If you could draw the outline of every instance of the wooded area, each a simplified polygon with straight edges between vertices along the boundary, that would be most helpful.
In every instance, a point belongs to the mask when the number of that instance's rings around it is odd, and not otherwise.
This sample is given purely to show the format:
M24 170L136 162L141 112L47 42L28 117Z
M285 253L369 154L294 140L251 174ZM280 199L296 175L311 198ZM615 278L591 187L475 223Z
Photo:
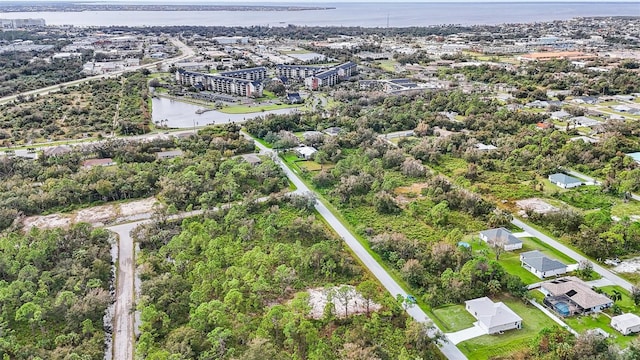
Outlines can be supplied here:
M412 359L418 356L424 359L437 359L438 355L424 325L409 320L398 302L371 280L345 249L343 244L313 214L313 202L299 195L260 203L249 200L225 210L207 213L207 217L186 220L180 224L160 222L146 227L136 235L142 249L141 260L142 295L138 306L143 321L136 355L149 359L171 358L190 359ZM309 288L353 284L367 301L383 304L383 310L359 315L346 313L328 304L321 319L310 318ZM345 305L352 295L339 289L333 294Z
M112 291L113 285L110 250L112 241L107 231L93 228L87 224L78 224L70 229L40 230L34 227L26 234L15 232L0 236L0 353L6 359L50 359L54 360L71 359L85 359L100 360L104 358L105 338L110 337L111 325L103 322L106 309L114 300Z

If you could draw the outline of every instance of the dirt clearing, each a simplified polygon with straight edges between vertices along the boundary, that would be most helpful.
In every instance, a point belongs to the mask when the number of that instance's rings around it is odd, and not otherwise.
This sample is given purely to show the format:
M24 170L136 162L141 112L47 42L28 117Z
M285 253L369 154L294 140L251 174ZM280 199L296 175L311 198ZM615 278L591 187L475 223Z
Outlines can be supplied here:
M366 313L367 309L367 300L355 290L355 286L346 285L329 288L316 288L307 290L310 296L309 300L309 304L311 308L310 312L310 316L315 319L319 319L323 317L325 307L331 296L334 309L334 313L337 317L341 318L345 317L345 302L346 304L347 312L346 316ZM381 305L369 301L369 312L381 310ZM343 286L349 289L342 296L338 294Z

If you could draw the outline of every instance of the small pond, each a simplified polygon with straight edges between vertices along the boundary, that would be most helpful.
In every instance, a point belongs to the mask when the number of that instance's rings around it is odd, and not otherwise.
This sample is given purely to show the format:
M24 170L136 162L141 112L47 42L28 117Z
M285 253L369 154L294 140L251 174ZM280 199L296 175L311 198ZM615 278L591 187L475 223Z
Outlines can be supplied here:
M166 98L152 98L152 122L167 120L166 125L170 128L192 128L195 126L202 126L212 124L221 124L233 122L240 123L251 119L269 114L286 114L298 111L294 108L289 108L245 114L228 114L213 110L198 114L195 112L203 107L196 105Z

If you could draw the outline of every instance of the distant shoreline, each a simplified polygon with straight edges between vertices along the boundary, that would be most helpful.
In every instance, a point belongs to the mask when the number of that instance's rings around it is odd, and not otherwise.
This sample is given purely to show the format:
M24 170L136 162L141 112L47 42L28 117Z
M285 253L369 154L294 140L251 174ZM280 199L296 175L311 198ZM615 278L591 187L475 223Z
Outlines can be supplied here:
M330 10L337 9L334 7L329 7L286 5L194 5L186 4L182 5L162 4L92 4L62 3L48 4L40 2L32 3L17 3L0 5L0 12L8 13L15 12L73 12L96 11L192 11L297 11Z

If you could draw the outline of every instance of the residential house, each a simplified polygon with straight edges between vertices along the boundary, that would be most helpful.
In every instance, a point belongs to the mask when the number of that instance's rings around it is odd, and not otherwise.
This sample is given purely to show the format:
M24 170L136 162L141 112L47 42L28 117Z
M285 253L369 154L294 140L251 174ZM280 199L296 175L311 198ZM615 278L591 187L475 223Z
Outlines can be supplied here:
M586 314L594 312L599 312L613 305L613 300L602 294L597 293L587 284L581 280L575 277L566 277L549 281L541 284L540 291L545 295L544 304L552 309L562 316L569 316L579 314Z
M115 164L115 162L110 158L103 158L101 159L92 159L84 160L82 163L82 167L88 169L95 166L110 166Z
M576 116L578 117L573 117L567 120L573 125L573 128L580 127L592 127L598 125L600 125L600 122L598 121L585 116Z
M478 321L478 326L484 330L488 334L494 334L513 329L520 329L522 326L522 318L519 316L503 303L499 302L495 303L487 297L484 297L466 301L465 302L466 310L474 316Z
M287 93L287 100L289 104L299 104L304 102L304 101L300 95L300 94L296 92L294 93Z
M552 183L562 188L567 189L580 186L583 184L581 180L567 175L562 173L556 173L548 176L548 180Z
M156 157L158 160L169 159L182 156L183 155L183 151L179 149L175 150L156 152Z
M489 144L477 143L475 146L478 150L483 151L488 151L497 149L497 147L493 145Z
M611 109L618 112L629 112L633 109L631 107L624 105L613 105L615 106L611 106Z
M336 136L340 133L342 129L339 127L331 127L324 130L324 133L331 136Z
M552 276L555 276L563 274L567 272L567 266L559 261L549 258L538 250L534 250L529 252L521 253L520 256L521 266L528 270L538 277L542 279Z
M525 104L526 107L533 108L538 108L543 109L541 108L546 108L549 106L549 102L548 101L536 100Z
M294 147L294 151L297 155L297 156L306 160L310 160L317 151L314 147L301 145L295 148Z
M303 139L306 141L316 138L323 137L326 135L319 131L305 131L302 135Z
M619 315L611 318L611 326L618 331L624 335L628 335L632 333L640 332L640 316L630 313Z
M575 98L572 100L574 103L581 104L588 104L592 105L597 103L598 102L598 98L597 97L589 96L585 96L581 97Z
M72 148L68 146L64 145L60 145L60 146L51 147L49 148L45 148L43 152L45 156L60 156L71 152Z
M480 232L479 235L480 239L492 245L497 243L502 244L505 251L512 251L517 249L521 249L523 244L521 240L516 237L508 230L504 228L497 228L495 229L485 230Z
M551 119L560 120L567 118L568 118L572 115L571 114L565 111L561 110L560 111L556 111L551 113L550 115Z
M245 154L240 156L248 163L254 166L257 166L261 164L262 163L262 159L260 158L255 154Z

